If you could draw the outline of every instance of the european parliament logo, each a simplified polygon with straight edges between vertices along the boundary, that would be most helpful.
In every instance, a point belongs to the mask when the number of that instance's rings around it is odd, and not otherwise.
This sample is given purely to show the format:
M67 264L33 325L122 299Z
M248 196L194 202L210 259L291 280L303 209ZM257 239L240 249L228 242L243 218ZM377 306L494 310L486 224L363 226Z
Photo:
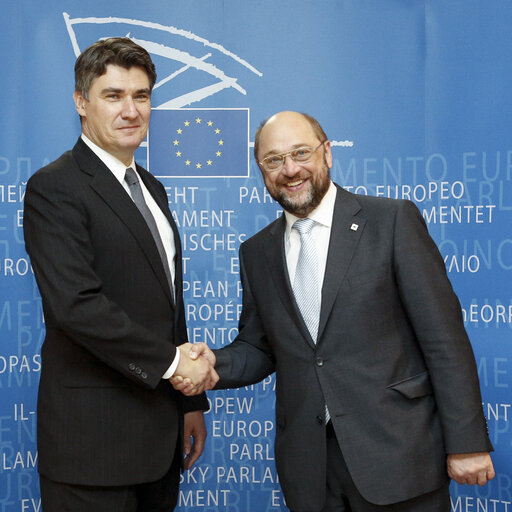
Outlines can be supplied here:
M214 178L249 177L249 109L153 109L148 134L148 169L157 178L177 177L182 178Z
M152 104L160 108L182 108L197 103L222 91L233 90L245 96L247 92L242 83L254 75L261 77L262 73L241 56L234 53L217 42L211 41L200 35L181 28L144 20L111 16L105 17L72 17L64 11L63 15L68 33L76 56L84 49L96 40L114 36L127 37L147 50L150 54L157 68L158 78L152 92Z

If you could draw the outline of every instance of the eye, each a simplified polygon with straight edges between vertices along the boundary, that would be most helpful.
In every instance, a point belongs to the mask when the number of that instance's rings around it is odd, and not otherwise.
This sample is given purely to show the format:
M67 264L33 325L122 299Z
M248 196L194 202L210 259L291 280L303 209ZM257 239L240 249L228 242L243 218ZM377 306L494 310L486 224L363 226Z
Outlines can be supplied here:
M305 148L297 148L299 149L293 151L291 155L294 160L300 161L304 161L308 159L311 154L311 148L307 147L303 147Z
M283 159L281 155L273 155L264 159L263 162L267 167L272 169L280 167L282 163Z

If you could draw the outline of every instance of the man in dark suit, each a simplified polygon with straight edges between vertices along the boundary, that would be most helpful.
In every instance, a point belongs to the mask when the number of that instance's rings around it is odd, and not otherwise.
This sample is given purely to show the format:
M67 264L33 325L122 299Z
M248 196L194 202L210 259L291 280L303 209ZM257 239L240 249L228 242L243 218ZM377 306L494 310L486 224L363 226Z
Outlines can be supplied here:
M294 112L280 112L261 125L255 137L255 155L270 194L284 207L285 214L240 246L240 265L244 296L238 336L232 344L216 352L219 389L253 384L276 370L276 465L287 504L294 512L450 511L449 476L458 482L484 485L494 474L473 353L463 325L460 305L447 277L443 261L417 208L409 201L352 195L330 181L329 173L332 163L331 146L322 128L312 117ZM187 394L187 380L176 377L172 383Z
M191 466L203 450L206 433L202 413L207 407L205 395L187 399L174 390L167 379L176 371L189 377L199 392L215 383L218 377L205 358L191 362L184 344L187 340L182 291L181 241L168 207L165 190L159 182L134 162L134 152L146 135L150 116L150 98L156 75L148 52L128 39L114 38L94 43L78 57L75 67L75 106L81 118L82 134L74 148L30 178L26 192L24 222L25 240L42 298L46 324L38 402L38 451L43 512L147 512L172 511L177 501L183 439L186 454L185 467Z

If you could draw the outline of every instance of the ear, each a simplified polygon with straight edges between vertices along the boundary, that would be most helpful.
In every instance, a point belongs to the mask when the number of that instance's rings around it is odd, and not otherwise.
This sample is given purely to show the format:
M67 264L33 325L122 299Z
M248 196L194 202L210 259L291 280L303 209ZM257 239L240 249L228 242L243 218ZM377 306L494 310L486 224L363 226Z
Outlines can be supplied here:
M327 164L330 170L332 167L333 160L332 155L332 151L330 141L327 140L324 144L325 152L325 157Z
M81 117L86 117L86 111L85 107L86 101L79 91L74 91L73 96L74 101L76 110Z

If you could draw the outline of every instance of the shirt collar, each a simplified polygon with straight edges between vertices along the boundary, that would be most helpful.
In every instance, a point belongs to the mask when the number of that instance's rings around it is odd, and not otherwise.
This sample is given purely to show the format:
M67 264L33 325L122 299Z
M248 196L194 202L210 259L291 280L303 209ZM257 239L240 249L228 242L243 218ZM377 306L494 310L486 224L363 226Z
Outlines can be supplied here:
M81 137L84 142L109 169L114 175L118 181L122 184L124 180L125 176L126 168L127 168L125 164L90 140L89 138L82 133ZM136 171L135 163L133 158L130 167Z
M337 191L333 182L331 181L328 190L322 199L320 204L307 216L316 222L330 229L331 228L334 209ZM286 237L288 237L293 225L299 218L285 210L284 212L286 219Z

